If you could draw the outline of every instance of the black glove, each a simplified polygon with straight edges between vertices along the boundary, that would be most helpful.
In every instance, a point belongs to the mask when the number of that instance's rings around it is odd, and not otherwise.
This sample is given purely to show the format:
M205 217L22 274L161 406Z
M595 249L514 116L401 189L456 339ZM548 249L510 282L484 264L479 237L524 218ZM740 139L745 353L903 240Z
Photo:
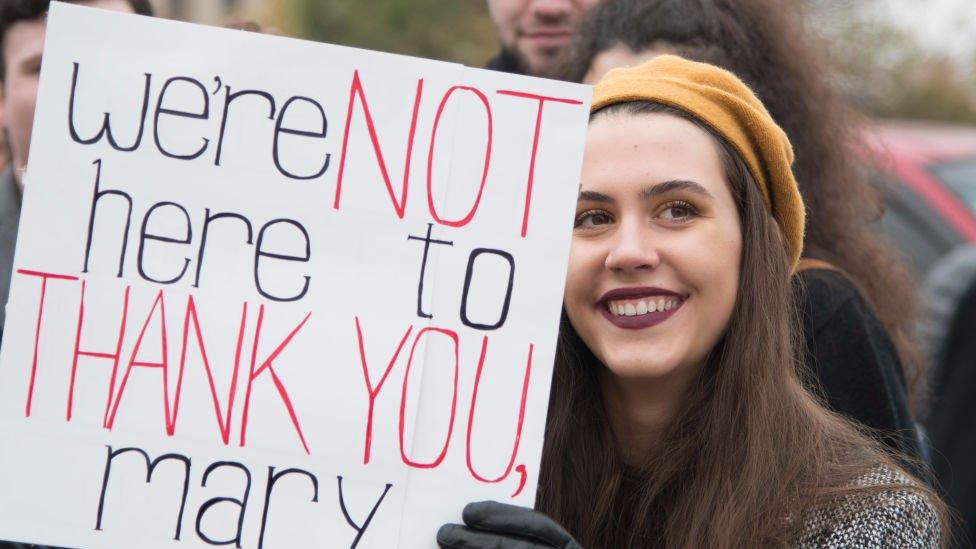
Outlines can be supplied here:
M490 501L473 502L465 506L462 515L465 526L454 524L444 524L437 533L437 542L442 549L583 549L580 545L557 523L545 515L532 509Z

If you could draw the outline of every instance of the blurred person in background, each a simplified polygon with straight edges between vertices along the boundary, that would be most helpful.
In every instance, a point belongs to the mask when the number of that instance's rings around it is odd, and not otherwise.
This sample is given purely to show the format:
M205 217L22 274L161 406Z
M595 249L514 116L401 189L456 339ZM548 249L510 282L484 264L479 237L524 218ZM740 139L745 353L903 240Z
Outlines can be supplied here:
M0 0L0 124L8 150L9 165L0 176L0 338L2 334L5 320L4 307L7 303L23 190L23 175L26 169L41 65L49 0ZM72 3L98 8L147 15L153 14L149 0L83 0Z
M930 411L925 423L934 449L932 462L934 470L948 502L959 514L964 526L963 543L970 548L976 540L976 400L976 304L976 246L962 245L935 263L926 277L922 289L925 317L920 327L921 340L932 365L930 379L933 397Z
M486 0L501 43L501 52L487 64L487 68L506 72L538 76L547 76L555 69L557 61L570 43L582 17L600 0Z
M561 74L564 79L594 83L612 67L633 65L667 52L725 67L743 79L756 93L789 136L797 156L793 168L808 211L803 261L792 281L803 326L806 361L813 375L810 388L823 395L828 407L868 427L916 473L926 476L922 446L910 408L922 393L923 367L914 339L915 295L910 276L894 248L880 238L875 223L883 214L881 199L846 146L856 136L852 111L830 84L797 4L768 0L607 0L589 12Z
M35 108L46 27L46 17L50 0L0 0L0 124L8 150L9 166L0 176L0 339L2 336L17 234L23 188ZM147 15L153 15L149 0L86 0L72 3L98 8ZM38 545L0 541L0 549L44 549Z

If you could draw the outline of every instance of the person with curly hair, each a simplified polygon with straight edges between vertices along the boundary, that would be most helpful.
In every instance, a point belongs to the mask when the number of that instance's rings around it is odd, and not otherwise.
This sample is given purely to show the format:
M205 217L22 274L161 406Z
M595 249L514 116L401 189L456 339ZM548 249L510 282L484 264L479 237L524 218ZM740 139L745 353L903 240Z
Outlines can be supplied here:
M881 198L848 146L857 139L856 114L833 87L798 4L771 0L606 0L590 11L559 74L563 79L595 83L609 68L636 64L667 52L724 67L738 76L753 90L792 141L796 157L793 169L808 213L803 261L792 283L803 327L805 361L812 372L811 388L824 397L828 407L866 426L918 474L928 475L914 413L925 395L924 363L915 342L916 298L913 282L895 247L880 236L877 222L883 213Z

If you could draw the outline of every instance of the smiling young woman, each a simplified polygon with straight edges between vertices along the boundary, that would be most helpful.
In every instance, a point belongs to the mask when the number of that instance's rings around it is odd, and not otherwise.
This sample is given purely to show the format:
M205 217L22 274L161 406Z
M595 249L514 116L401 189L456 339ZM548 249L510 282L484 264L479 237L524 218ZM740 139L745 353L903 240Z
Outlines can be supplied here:
M468 505L463 516L467 526L447 525L437 535L442 547L800 547L930 547L942 545L946 512L938 497L850 422L824 408L801 381L789 279L802 250L804 211L790 167L793 154L786 136L747 87L724 69L663 55L636 68L612 70L595 88L566 286L564 316L556 362L536 512L489 502Z
M603 368L597 369L599 383L613 432L623 439L625 451L640 457L670 422L700 367L727 327L736 298L742 241L740 223L732 191L726 183L719 147L711 136L690 120L645 103L622 103L602 109L590 125L564 302L571 327Z

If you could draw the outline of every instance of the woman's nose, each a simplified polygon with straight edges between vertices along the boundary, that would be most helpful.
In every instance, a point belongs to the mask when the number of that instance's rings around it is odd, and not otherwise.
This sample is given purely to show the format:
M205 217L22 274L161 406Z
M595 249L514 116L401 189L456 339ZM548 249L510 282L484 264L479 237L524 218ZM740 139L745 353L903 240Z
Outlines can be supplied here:
M641 270L651 270L660 264L660 258L652 235L641 227L621 225L617 233L605 260L605 267L612 271L623 272Z

